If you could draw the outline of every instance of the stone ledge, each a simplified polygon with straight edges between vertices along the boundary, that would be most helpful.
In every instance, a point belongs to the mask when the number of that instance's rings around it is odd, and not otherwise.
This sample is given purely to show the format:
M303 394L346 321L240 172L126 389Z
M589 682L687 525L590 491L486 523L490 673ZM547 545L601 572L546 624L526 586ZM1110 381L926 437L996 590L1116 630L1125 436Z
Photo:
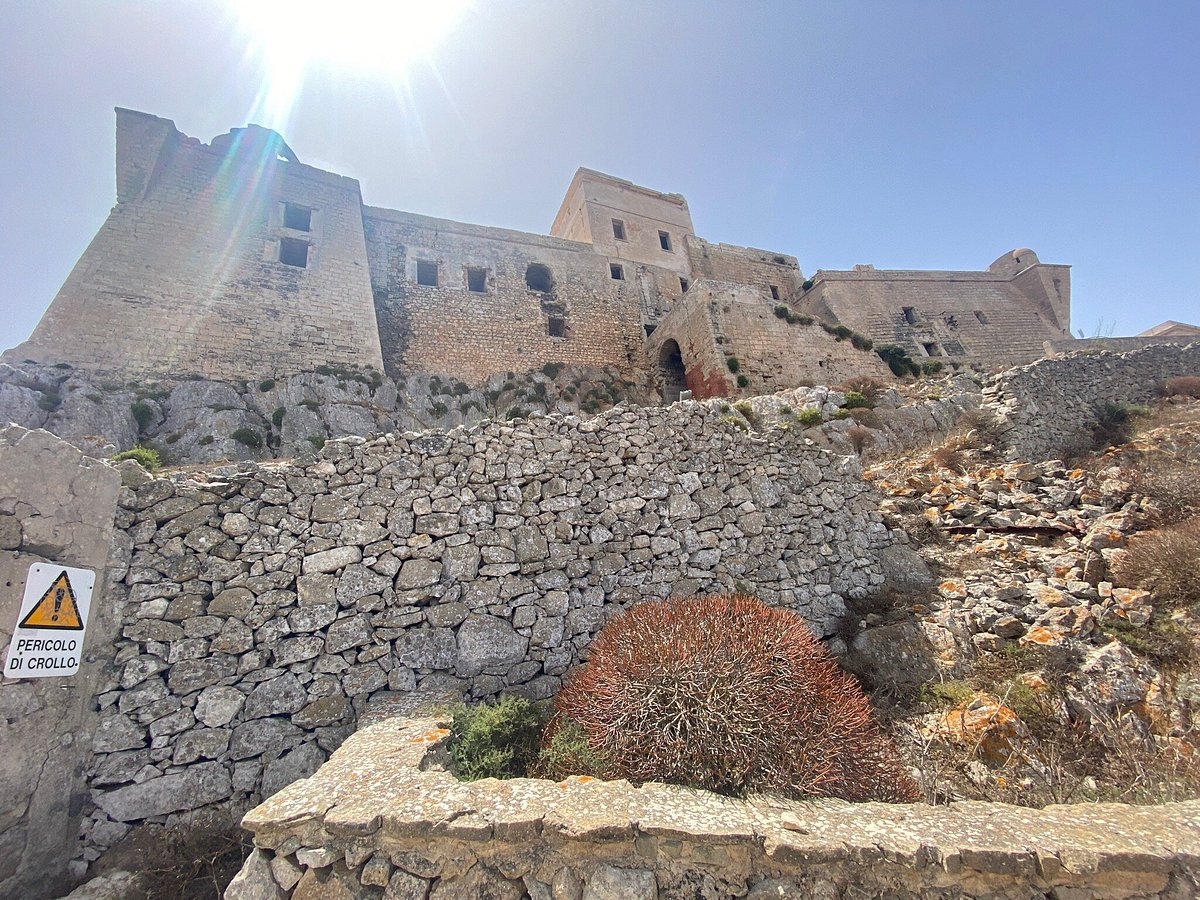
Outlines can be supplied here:
M530 779L460 783L443 768L447 730L437 718L391 718L359 731L311 778L294 783L249 813L243 821L258 849L226 896L231 900L254 896L379 896L384 885L403 882L418 897L472 896L483 890L502 897L570 898L699 896L714 897L886 896L911 892L924 896L1014 898L1044 893L1058 898L1190 897L1200 884L1200 800L1152 807L1088 804L1032 809L971 801L944 806L794 802L759 796L742 801L681 787L573 777L560 783ZM290 885L273 874L300 873ZM390 886L382 896L410 896Z

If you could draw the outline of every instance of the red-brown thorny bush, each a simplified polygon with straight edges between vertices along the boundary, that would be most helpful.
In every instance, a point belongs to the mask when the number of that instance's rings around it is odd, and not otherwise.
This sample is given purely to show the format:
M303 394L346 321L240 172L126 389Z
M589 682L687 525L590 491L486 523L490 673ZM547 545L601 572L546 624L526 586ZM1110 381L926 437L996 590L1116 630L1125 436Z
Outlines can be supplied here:
M756 791L795 797L830 796L853 800L913 801L918 795L893 746L874 723L868 701L854 677L840 669L797 613L769 607L756 598L737 595L642 602L612 620L591 645L588 664L569 678L556 699L556 722L575 721L583 730L589 744L606 762L605 776L689 785L735 795Z

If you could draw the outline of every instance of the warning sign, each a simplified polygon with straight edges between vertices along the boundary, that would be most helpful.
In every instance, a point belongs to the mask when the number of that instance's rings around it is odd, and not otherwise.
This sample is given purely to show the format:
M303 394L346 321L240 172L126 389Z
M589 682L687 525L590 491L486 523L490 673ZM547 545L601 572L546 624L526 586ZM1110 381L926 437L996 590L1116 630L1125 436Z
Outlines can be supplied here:
M79 668L95 577L93 570L66 567L45 563L34 563L29 569L22 602L3 673L6 678L33 678L76 674Z

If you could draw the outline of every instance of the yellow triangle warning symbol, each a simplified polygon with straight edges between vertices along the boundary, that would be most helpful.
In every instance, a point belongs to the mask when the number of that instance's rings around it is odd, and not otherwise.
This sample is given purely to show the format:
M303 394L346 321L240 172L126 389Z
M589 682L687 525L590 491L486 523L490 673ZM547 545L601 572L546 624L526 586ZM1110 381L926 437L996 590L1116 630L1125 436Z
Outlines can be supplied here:
M17 627L33 629L50 629L83 630L84 624L81 618L73 589L65 571L59 574L37 603L19 623Z

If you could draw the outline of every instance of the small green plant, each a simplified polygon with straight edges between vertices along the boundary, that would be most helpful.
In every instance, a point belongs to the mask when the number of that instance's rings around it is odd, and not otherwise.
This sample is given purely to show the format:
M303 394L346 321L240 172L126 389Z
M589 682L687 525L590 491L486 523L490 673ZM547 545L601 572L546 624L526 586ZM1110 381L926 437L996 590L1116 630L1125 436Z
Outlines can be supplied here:
M868 351L872 350L874 345L872 340L854 331L850 337L851 343L857 350Z
M1103 620L1100 627L1103 632L1125 644L1130 649L1154 661L1158 666L1176 671L1185 670L1196 657L1195 641L1187 629L1171 621L1155 616L1147 626L1135 627L1125 620L1113 618Z
M1133 429L1136 418L1146 415L1148 411L1141 407L1127 404L1103 401L1094 408L1095 422L1092 431L1092 440L1098 449L1127 442L1132 437Z
M822 415L820 410L816 408L805 408L798 413L796 417L798 422L805 427L812 427L822 424Z
M802 290L807 291L811 289L814 285L814 279L806 279L802 284Z
M518 406L513 406L508 409L505 416L506 420L511 420L521 418L527 418L530 412L525 408ZM599 409L598 404L596 404L596 408Z
M240 427L232 432L230 437L237 442L254 449L260 449L263 445L263 439L260 433L253 429L246 427Z
M921 685L918 691L918 698L921 702L938 707L955 707L971 700L975 695L975 691L966 682L955 680L943 682L932 682Z
M319 404L313 400L308 399L300 401L299 405L314 413L319 412L320 408Z
M559 362L549 362L544 364L541 370L544 375L551 379L555 379L564 367L564 364Z
M448 410L448 406L444 403L439 401L435 401L430 405L430 409L433 414L438 416L442 416L446 414Z
M326 438L322 436L309 436L307 439L312 445L316 451L320 451L325 446Z
M287 410L282 406L277 408L273 411L272 418L272 423L276 429L281 428Z
M731 355L726 361L728 370L734 374L738 373L740 369L740 363L737 357Z
M854 390L848 390L845 395L845 401L843 405L845 409L857 409L861 408L866 409L872 408L874 404L861 392Z
M717 406L719 412L725 414L730 413L731 409L730 405L724 401L720 401Z
M130 449L119 452L112 457L112 461L119 462L132 459L148 471L154 471L161 467L161 460L157 451L148 447L138 445Z
M929 361L921 364L921 371L926 376L933 376L943 371L944 366L942 362L934 360L936 361Z
M201 446L209 446L215 442L215 438L211 435L206 435L197 442Z
M740 430L745 431L749 431L749 425L743 417L735 415L725 415L720 418L722 423L736 427Z
M508 778L525 776L533 767L538 757L539 735L546 718L544 712L526 699L512 696L504 696L494 703L483 703L473 706L460 705L453 709L448 748L457 776L463 780L470 781L486 778Z
M131 405L131 412L137 424L139 432L144 431L150 424L154 418L155 414L154 409L146 401L138 400Z
M779 411L782 416L789 416L793 414L793 408L788 404L783 404L779 407Z
M749 381L748 377L744 374L738 374L736 380L739 388L745 388L749 385Z
M267 392L274 388L276 383L273 378L268 378L261 381L258 385L260 392Z
M49 390L41 394L37 402L40 409L47 412L54 412L59 408L62 402L62 396L56 391Z
M559 727L544 731L536 766L536 774L540 777L560 780L573 775L583 775L601 778L608 764L603 754L589 746L586 734L578 723L566 720L559 723Z
M752 405L749 401L743 400L734 404L733 408L748 422L751 427L758 428L760 424L760 418Z
M774 314L779 318L786 320L792 312L786 304L779 304L774 307Z
M888 366L894 375L901 378L907 376L918 377L921 373L921 367L908 356L907 352L903 347L896 345L884 345L875 348L875 351Z

